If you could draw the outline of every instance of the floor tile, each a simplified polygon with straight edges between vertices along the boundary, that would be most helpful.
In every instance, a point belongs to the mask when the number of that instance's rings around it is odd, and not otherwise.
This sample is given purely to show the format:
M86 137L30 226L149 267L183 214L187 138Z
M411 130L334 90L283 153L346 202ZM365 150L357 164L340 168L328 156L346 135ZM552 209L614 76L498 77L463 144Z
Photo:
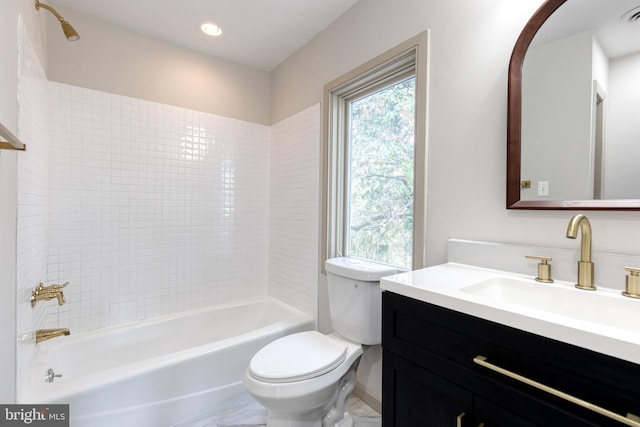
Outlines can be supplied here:
M266 422L267 414L267 409L262 406L247 394L238 397L230 402L227 408L219 409L195 416L174 425L170 427L264 427ZM351 396L348 403L350 412L353 416L354 422L354 427L381 427L381 419L379 414L355 396Z

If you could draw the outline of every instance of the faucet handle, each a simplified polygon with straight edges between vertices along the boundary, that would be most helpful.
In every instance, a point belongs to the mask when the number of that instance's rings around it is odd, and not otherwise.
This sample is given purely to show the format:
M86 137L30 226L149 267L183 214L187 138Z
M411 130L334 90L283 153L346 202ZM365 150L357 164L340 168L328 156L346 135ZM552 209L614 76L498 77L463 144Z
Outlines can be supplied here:
M42 300L50 300L56 297L58 301L58 305L63 305L66 301L63 294L62 289L67 286L69 282L62 284L53 284L48 286L44 286L42 281L31 294L30 302L32 307L35 307L37 301Z
M538 265L538 275L534 280L545 283L553 283L553 279L551 277L551 266L549 263L552 259L551 257L539 256L526 255L525 258L530 259L536 260L540 261Z
M626 290L621 293L625 296L633 298L640 298L640 268L632 267L625 267L625 271L627 271L631 274L626 275Z
M53 284L46 286L44 286L42 282L41 282L36 289L36 293L40 293L44 291L49 292L57 292L61 290L69 284L69 282L66 282L62 284Z

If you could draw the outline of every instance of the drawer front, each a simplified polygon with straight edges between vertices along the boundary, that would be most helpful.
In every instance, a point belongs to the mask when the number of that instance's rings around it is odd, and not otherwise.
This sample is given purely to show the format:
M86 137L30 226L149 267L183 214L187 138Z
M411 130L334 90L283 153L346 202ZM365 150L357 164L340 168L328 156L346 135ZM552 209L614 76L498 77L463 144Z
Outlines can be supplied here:
M508 370L621 414L631 413L640 415L640 366L621 360L488 321L386 291L383 295L383 348L417 364L427 360L441 368L445 367L451 375L456 376L459 371L460 381L468 381L461 372L471 371L490 381L499 382L555 403L557 399L474 363L473 358L480 355L492 363ZM566 404L558 400L560 406Z

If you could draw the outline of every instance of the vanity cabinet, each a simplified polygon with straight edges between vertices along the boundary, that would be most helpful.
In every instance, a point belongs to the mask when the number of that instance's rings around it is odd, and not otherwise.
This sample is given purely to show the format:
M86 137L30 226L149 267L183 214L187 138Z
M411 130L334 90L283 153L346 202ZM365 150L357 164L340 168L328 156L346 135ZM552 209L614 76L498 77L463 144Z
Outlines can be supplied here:
M640 415L640 366L636 364L427 303L386 291L383 295L383 427L452 426L521 427L620 426L624 424L514 378L505 373L514 373L625 417L628 413ZM479 357L505 371L498 372L475 361Z

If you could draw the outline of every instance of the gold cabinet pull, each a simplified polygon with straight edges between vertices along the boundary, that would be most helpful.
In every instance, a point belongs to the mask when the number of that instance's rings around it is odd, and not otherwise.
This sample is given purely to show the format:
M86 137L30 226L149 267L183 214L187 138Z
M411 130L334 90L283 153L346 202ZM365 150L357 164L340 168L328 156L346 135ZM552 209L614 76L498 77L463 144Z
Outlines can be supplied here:
M565 400L609 418L613 419L623 424L634 427L640 427L640 422L634 420L623 416L581 399L558 390L533 380L510 371L488 362L486 357L480 355L473 358L474 363L526 384Z
M459 414L456 419L456 427L462 427L462 421L465 414L464 412L463 412Z

